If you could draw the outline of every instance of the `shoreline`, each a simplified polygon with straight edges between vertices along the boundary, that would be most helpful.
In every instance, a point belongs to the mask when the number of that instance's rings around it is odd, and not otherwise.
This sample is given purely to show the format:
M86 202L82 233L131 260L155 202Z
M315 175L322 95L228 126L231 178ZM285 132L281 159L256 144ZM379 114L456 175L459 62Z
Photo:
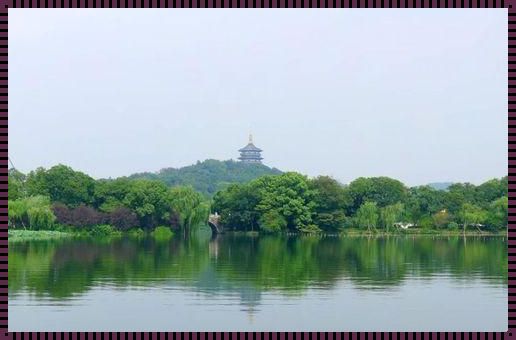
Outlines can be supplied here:
M226 235L254 237L273 235L295 237L311 236L332 237L384 237L391 236L395 237L400 236L480 236L494 236L507 237L507 230L499 231L484 231L472 230L464 232L461 230L426 230L418 229L389 232L382 230L369 232L364 230L356 229L350 229L339 232L331 233L326 232L316 233L286 232L274 233L261 233L257 231L226 231L219 235Z
M173 237L174 233L171 231L167 232L159 229L159 227L151 231L146 232L140 229L131 229L123 232L118 230L111 229L102 231L90 230L82 230L78 231L74 230L66 230L61 231L55 230L38 230L16 229L8 229L8 242L35 241L39 241L65 239L69 239L73 238L77 239L100 238L122 238L124 237L136 239L144 237L153 237L157 240L165 240Z
M338 233L317 233L309 234L288 232L284 233L272 234L261 233L256 231L251 232L237 231L228 231L219 235L225 235L251 237L270 236L270 235L294 237L389 237L414 236L460 237L507 237L507 231L493 232L466 231L466 234L462 231L412 230L413 231L391 232L382 231L370 232L355 229L351 229ZM152 233L147 233L121 232L110 235L94 235L90 233L70 231L40 230L25 230L15 229L13 230L8 230L8 242L37 241L92 237L109 237L118 238L123 237L136 238L152 236Z
M38 241L53 240L71 238L79 236L78 234L71 233L52 230L8 230L8 242Z
M389 232L382 231L367 233L369 232L357 232L353 231L343 232L341 236L352 236L350 237L359 236L503 236L507 237L507 231L501 231L497 232L485 231L480 232L478 231L468 231L464 232L459 230L455 231L424 230L411 230L413 231Z

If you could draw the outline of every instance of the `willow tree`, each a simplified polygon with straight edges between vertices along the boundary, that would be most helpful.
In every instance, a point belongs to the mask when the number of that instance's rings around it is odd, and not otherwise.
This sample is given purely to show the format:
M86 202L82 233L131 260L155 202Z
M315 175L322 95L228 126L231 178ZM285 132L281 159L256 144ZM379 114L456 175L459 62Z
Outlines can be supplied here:
M381 220L387 232L392 226L393 226L395 222L399 222L399 220L402 216L404 210L404 206L400 203L396 203L396 204L389 205L385 207L381 208L380 213Z
M477 206L469 203L463 204L459 213L459 217L461 218L463 226L463 233L465 233L467 225L472 225L476 226L479 231L480 231L479 225L485 222L487 218L487 214L484 210Z
M367 227L369 233L373 227L376 231L376 228L379 217L377 204L374 202L366 202L361 205L356 214L357 221L360 227Z
M24 220L26 216L27 207L26 206L26 200L22 199L16 200L8 200L8 228L17 228L21 226L25 229L28 222Z
M172 209L179 217L179 224L184 235L190 234L194 228L206 223L209 213L209 205L203 200L203 196L191 187L175 187L170 190L170 202Z
M44 229L51 229L53 226L56 218L51 208L50 198L43 196L32 196L27 198L16 200L8 201L8 224L14 228L15 228L21 225L24 229L28 227L33 230Z

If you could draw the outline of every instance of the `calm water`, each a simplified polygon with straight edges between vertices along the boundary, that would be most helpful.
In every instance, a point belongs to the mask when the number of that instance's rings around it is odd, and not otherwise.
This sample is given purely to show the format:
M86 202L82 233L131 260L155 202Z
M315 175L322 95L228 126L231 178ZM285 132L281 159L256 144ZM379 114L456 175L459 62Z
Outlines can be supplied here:
M9 243L9 330L104 330L108 331L181 330L408 330L507 330L507 242L505 238L415 237L365 238L311 237L246 237L227 234L214 240L204 237L196 237L189 240L174 239L169 242L156 242L151 239L139 240L76 240L45 242Z

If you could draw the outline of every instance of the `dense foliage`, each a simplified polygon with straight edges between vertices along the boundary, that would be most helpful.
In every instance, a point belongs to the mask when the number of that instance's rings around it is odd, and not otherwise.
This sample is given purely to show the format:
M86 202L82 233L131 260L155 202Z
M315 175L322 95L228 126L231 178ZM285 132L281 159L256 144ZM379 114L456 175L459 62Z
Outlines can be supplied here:
M23 227L25 229L48 229L52 227L56 219L52 211L49 198L44 196L30 196L32 197L20 198L9 202L8 207L8 227L15 228Z
M408 188L400 181L386 177L359 178L345 186L325 175L312 179L294 172L262 176L245 183L224 184L225 188L214 195L212 204L191 186L169 186L162 180L126 177L96 180L85 174L63 165L58 165L49 169L39 168L25 175L13 169L9 170L9 228L50 229L57 225L89 230L99 225L108 225L122 231L138 228L150 231L158 226L165 226L187 235L196 227L206 223L210 211L220 213L222 224L230 230L274 232L340 232L349 228L361 228L370 232L379 230L392 231L408 226L430 229L453 230L503 230L507 225L507 177L490 180L478 186L468 183L455 183L442 190L426 186ZM211 174L229 172L226 177L244 181L262 171L275 172L267 167L232 162L209 161L180 169L183 174L192 174L191 181L205 170L206 180L214 178Z
M142 178L146 179L159 180L170 186L191 186L197 191L208 196L212 196L218 191L233 183L245 183L262 176L267 175L276 175L282 172L275 168L270 168L262 164L249 164L231 160L223 161L210 159L192 165L179 168L165 168L156 173L146 172L132 175L128 178Z
M408 225L422 228L455 229L459 227L483 230L499 230L507 227L507 177L500 179L494 179L477 186L467 183L450 185L447 190L440 190L427 186L408 188L401 182L387 177L359 178L347 185L342 185L333 179L323 176L311 179L296 173L291 172L276 176L265 176L245 184L234 184L215 194L212 210L221 214L221 222L229 229L248 231L257 230L268 232L289 231L312 232L337 232L349 227L358 227L371 232L380 229L390 231Z
M25 175L15 170L9 171L9 224L10 228L39 229L51 229L56 226L68 226L92 231L107 230L105 224L121 231L126 231L133 228L154 229L157 225L189 232L208 218L209 208L202 195L190 187L182 187L170 188L162 182L153 180L120 178L112 180L97 180L63 165L57 165L47 170L40 168Z
M91 204L93 196L95 180L82 172L75 171L69 167L62 165L58 165L46 170L43 168L39 168L28 174L25 184L28 196L37 195L49 196L52 202L60 202L69 206L75 207L81 204Z

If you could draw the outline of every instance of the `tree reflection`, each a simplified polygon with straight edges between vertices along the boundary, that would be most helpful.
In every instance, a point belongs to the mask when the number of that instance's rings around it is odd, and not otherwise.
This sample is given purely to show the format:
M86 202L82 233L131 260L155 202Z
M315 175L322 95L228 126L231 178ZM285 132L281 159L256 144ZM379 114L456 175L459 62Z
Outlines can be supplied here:
M391 289L412 277L429 278L438 275L446 275L458 280L484 279L496 284L507 285L507 241L501 238L468 238L466 243L461 237L400 237L382 238L310 236L300 237L278 236L249 237L227 234L211 240L199 238L173 239L169 242L157 242L152 239L86 240L14 243L9 245L9 293L12 298L24 290L39 297L48 297L56 299L67 299L79 294L83 294L95 286L107 284L123 287L185 286L205 294L235 296L239 298L244 309L252 312L259 305L263 292L278 291L285 295L302 294L310 287L329 289L346 280L359 289Z

